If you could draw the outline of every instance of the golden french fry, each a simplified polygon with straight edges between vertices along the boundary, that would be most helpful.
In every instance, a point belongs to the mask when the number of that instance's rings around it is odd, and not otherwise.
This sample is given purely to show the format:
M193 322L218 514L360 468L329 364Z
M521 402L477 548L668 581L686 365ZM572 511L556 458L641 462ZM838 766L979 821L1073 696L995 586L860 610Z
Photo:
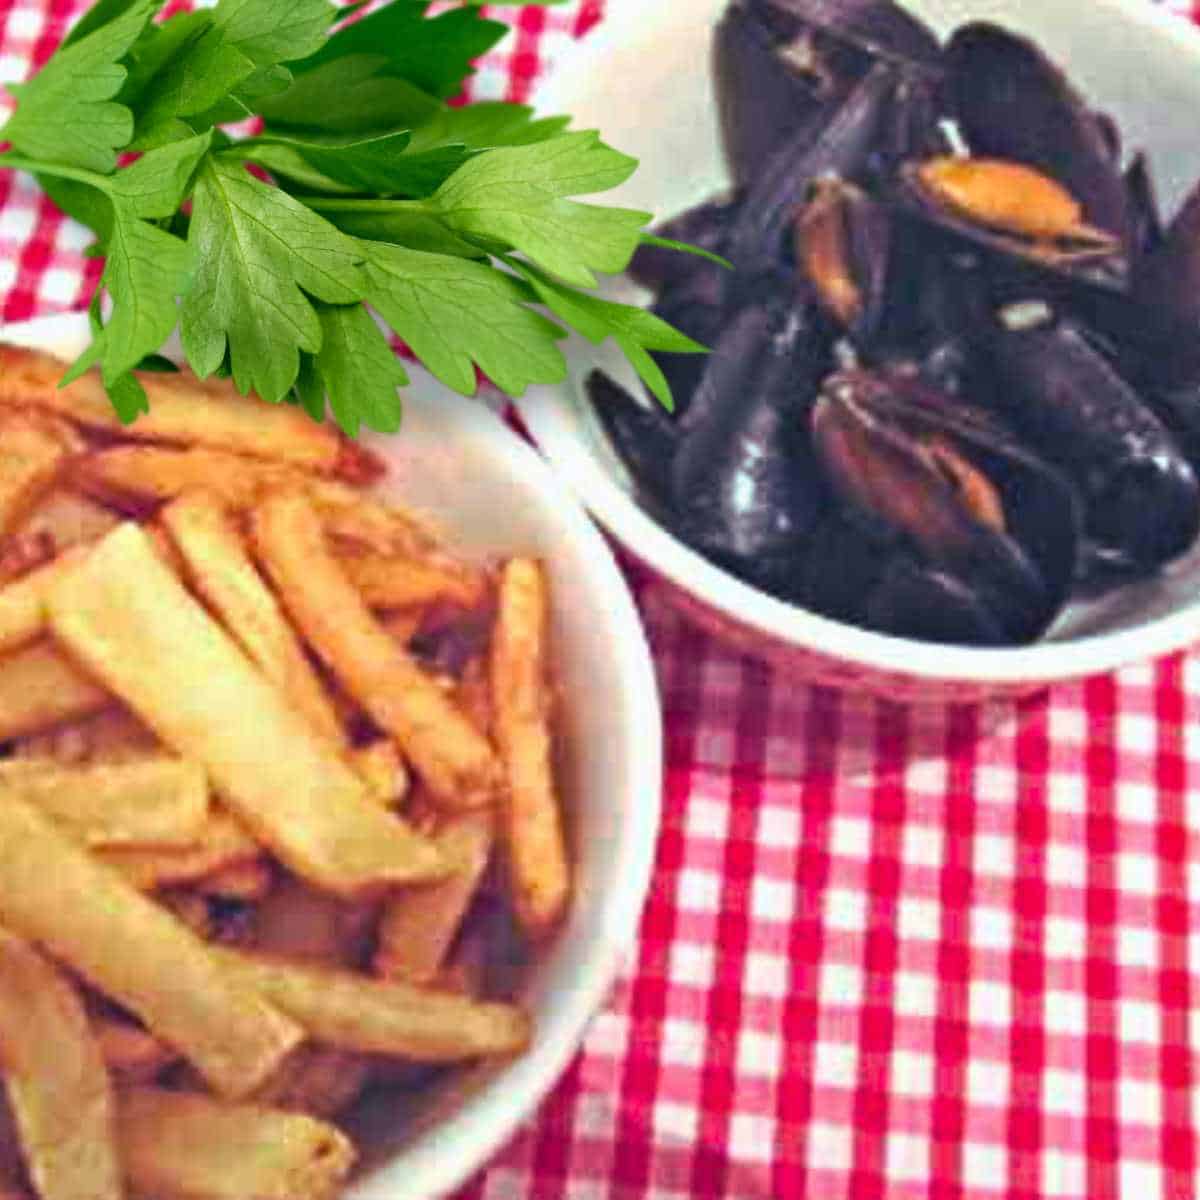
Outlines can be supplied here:
M329 551L315 510L299 492L270 496L255 514L254 528L258 552L291 617L315 651L382 729L396 739L401 751L447 807L472 807L491 802L502 782L499 764L491 749L463 715L379 625Z
M27 1168L41 1200L119 1200L122 1196L112 1092L101 1051L93 1037L81 999L65 976L22 940L0 930L0 1057L3 1061L5 1086L16 1122Z
M176 849L156 849L127 847L99 848L94 853L98 859L114 869L140 892L193 883L219 871L255 862L262 857L262 848L237 821L224 812L211 813L190 847Z
M0 741L40 732L104 709L112 703L111 697L86 676L49 640L41 639L0 659Z
M502 823L515 911L524 929L532 935L544 934L560 920L568 902L570 883L561 811L553 779L551 730L549 721L550 693L547 677L548 597L546 583L540 564L530 559L513 559L503 568L491 654L492 701L495 737L507 772L508 786Z
M14 796L0 803L0 919L14 932L41 944L95 987L139 1017L147 1028L175 1047L201 1071L216 1090L231 1095L246 1095L260 1085L301 1038L296 1025L215 961L208 947L172 916L64 836L32 806Z
M127 523L103 540L82 565L52 586L47 600L51 624L56 634L177 753L202 763L230 809L289 867L326 889L353 897L365 890L440 877L445 868L435 848L369 799L362 783L346 763L329 750L156 557L141 529Z
M280 880L271 893L257 906L254 916L255 945L262 950L276 955L329 965L354 967L362 951L363 935L362 906L351 905L325 893L316 891L293 877L288 876Z
M18 534L46 535L60 551L93 543L115 528L120 519L112 510L77 492L59 487L45 495L19 527Z
M274 885L274 876L269 864L261 859L224 867L197 880L194 886L203 895L223 899L248 902L261 900L268 895Z
M366 604L372 609L404 609L428 605L441 600L471 608L482 600L485 587L483 575L460 566L413 558L389 558L376 555L346 555L339 558L340 564Z
M218 501L206 492L190 492L167 505L160 518L186 563L185 574L196 590L270 682L274 684L317 733L332 746L340 750L346 742L342 727L321 683L272 592L264 582L244 548L239 534Z
M284 463L362 483L377 479L383 469L376 458L364 448L342 437L330 426L320 425L292 406L263 404L259 399L242 397L230 383L218 380L200 381L189 373L140 373L138 377L150 399L150 409L129 426L122 424L105 393L98 374L92 371L64 389L58 386L67 365L47 355L22 348L0 345L0 407L47 411L63 416L82 426L139 441L178 443L208 447Z
M304 1045L282 1065L280 1072L254 1096L255 1102L286 1111L301 1112L320 1118L332 1118L352 1104L370 1082L372 1061L367 1056L315 1045Z
M450 994L395 982L374 980L354 973L303 964L280 958L216 946L211 951L242 986L252 987L305 1028L314 1041L339 1049L398 1056L425 1062L452 1062L519 1052L529 1043L529 1018L518 1006L478 1002Z
M446 815L434 840L445 857L456 865L454 874L440 883L399 891L387 902L379 928L378 946L374 960L375 973L385 978L418 983L430 982L442 967L490 859L494 836L494 821L491 811Z
M82 559L84 549L75 548L0 589L0 655L37 640L46 630L45 591L49 583Z
M355 1153L349 1140L336 1127L303 1114L284 1112L254 1104L225 1105L204 1095L135 1087L118 1093L117 1126L123 1168L135 1195L185 1198L189 1200L332 1200L354 1165Z
M393 742L386 740L377 740L364 747L349 752L349 758L354 768L366 785L370 797L385 808L397 808L401 806L408 792L410 782L405 765Z
M64 767L51 760L17 759L0 762L0 804L10 792L37 807L61 829L88 846L125 846L187 847L199 837L207 820L209 803L207 778L202 768L184 760L160 757L126 764Z
M92 1016L91 1030L108 1071L123 1085L152 1082L166 1068L179 1060L179 1055L159 1039L142 1027L107 1016Z
M67 458L66 450L52 434L30 421L14 418L0 423L0 536L12 533L37 502L54 484Z

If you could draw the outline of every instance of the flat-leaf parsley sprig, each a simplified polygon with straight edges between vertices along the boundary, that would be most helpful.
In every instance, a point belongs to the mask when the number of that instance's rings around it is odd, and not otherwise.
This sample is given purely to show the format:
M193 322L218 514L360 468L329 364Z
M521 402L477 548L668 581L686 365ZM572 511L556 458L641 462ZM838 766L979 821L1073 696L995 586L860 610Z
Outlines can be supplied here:
M510 394L567 377L560 343L572 329L596 343L612 337L664 405L672 397L650 351L701 352L705 348L646 312L595 297L598 276L622 272L647 234L648 213L580 201L623 184L638 165L588 131L570 131L568 117L536 117L527 106L495 102L449 107L477 59L507 32L468 3L430 17L428 0L392 0L364 16L324 0L219 0L213 7L156 20L164 0L98 0L39 73L11 90L18 107L0 131L0 167L31 171L56 204L92 230L106 267L91 311L93 340L63 383L96 366L119 417L129 423L149 406L134 369L162 365L156 354L178 325L187 361L199 377L230 376L239 391L301 406L317 420L330 413L347 435L399 428L405 370L390 348L384 324L449 388L473 395L479 370ZM230 128L259 117L256 135L236 138Z

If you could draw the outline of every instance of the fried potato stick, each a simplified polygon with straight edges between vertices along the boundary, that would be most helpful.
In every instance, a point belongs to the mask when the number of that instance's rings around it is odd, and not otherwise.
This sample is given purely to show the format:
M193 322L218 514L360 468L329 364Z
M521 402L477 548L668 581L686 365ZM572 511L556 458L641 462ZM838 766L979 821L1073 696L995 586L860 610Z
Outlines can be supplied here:
M51 586L48 605L53 631L178 754L202 763L231 810L288 866L321 887L344 895L442 876L446 867L432 845L370 800L356 773L318 738L154 554L140 528L127 524L108 536L77 569Z
M479 603L483 596L484 582L482 575L465 568L416 558L391 558L375 555L347 555L340 559L343 569L368 606L374 609L399 609L423 606L440 601L447 601L469 608Z
M119 1092L117 1108L118 1136L123 1166L134 1195L161 1197L184 1197L188 1200L332 1200L354 1165L355 1153L349 1139L333 1126L311 1117L250 1104L226 1105L203 1095L135 1087Z
M409 789L410 781L406 767L393 742L381 739L350 752L349 758L356 771L363 780L372 798L384 808L396 808L402 805Z
M110 509L79 493L58 487L40 500L30 514L21 524L18 533L24 535L44 535L50 537L59 551L96 542L120 523L120 517Z
M0 655L37 640L46 630L45 593L49 583L81 560L84 549L75 548L0 589Z
M119 872L129 883L141 892L191 883L210 876L215 872L257 862L262 856L262 848L237 821L224 812L218 811L210 815L192 844L184 848L157 849L137 847L98 848L94 853L97 858Z
M0 804L8 793L17 794L52 819L57 826L87 846L133 846L187 847L200 836L208 816L209 802L206 774L197 764L174 758L159 757L125 764L66 767L47 760L19 759L0 762Z
M189 372L137 374L148 395L151 408L130 425L122 424L104 390L99 375L93 370L64 389L58 384L68 365L46 354L0 344L0 407L47 411L66 417L84 427L136 440L204 446L284 463L362 483L378 478L382 468L373 454L338 434L331 426L320 425L292 406L265 404L257 398L241 396L231 384L221 380L201 381Z
M541 565L531 559L512 559L502 571L498 612L491 648L492 703L495 735L507 773L508 785L502 820L515 911L525 931L535 936L544 934L560 920L568 901L570 883L561 812L553 778L551 733L549 723L550 695L547 672L548 594Z
M106 995L133 1013L152 1031L190 1060L217 1091L233 1096L249 1094L272 1074L302 1036L295 1024L214 960L209 948L176 919L64 836L32 806L12 795L0 803L0 919L16 933L42 945Z
M528 1015L513 1005L479 1002L447 993L398 983L373 980L360 975L214 946L212 952L242 986L252 987L305 1028L314 1041L340 1049L397 1056L425 1062L451 1062L518 1052L527 1045L530 1031Z
M0 1049L5 1085L18 1130L26 1167L41 1200L120 1200L123 1194L117 1151L113 1095L101 1051L91 1031L81 999L66 977L26 943L6 931L0 931Z
M317 733L336 749L344 747L345 736L335 710L278 603L251 560L235 527L218 501L205 492L189 492L163 509L161 520L184 559L186 573L197 591L271 683L275 684Z
M61 443L50 433L36 424L16 418L0 422L0 537L10 534L54 483L67 458L67 454Z
M87 677L49 640L41 639L0 659L0 741L40 732L102 710L112 703L111 697Z
M499 764L486 740L377 622L328 549L316 511L300 493L286 493L270 497L255 513L254 530L258 553L294 622L329 668L382 729L396 740L401 751L447 807L475 807L492 801L502 779Z
M219 899L247 902L260 901L268 895L274 885L274 875L268 862L260 859L223 867L197 880L194 885L197 891L204 895Z

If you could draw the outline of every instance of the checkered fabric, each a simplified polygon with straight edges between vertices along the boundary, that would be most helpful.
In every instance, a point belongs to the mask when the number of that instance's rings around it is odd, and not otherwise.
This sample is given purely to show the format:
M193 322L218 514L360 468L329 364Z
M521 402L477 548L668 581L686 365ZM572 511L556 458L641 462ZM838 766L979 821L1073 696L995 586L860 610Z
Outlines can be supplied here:
M666 711L667 753L662 840L636 956L567 1075L531 1121L458 1200L686 1200L787 1200L1192 1199L1197 1195L1200 1016L1200 801L1200 656L1177 657L1017 703L918 712L799 686L721 648L677 618L652 579L630 572L657 656ZM28 179L0 174L0 321L84 306L98 271L81 256L86 237L40 200ZM562 46L601 18L599 0L518 14L514 38L479 66L474 95L520 99ZM21 79L54 48L82 0L0 0L0 79Z

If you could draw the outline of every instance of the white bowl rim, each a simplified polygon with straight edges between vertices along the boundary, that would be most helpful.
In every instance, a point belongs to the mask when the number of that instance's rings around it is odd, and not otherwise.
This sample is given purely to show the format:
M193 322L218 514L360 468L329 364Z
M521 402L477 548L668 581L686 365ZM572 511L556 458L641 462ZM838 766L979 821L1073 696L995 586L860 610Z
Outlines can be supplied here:
M1016 648L979 648L920 642L883 635L825 618L752 587L692 550L647 514L589 453L578 438L564 435L538 411L565 394L564 403L576 404L573 381L558 388L535 387L514 402L537 443L596 519L635 555L685 593L775 641L862 666L928 681L952 680L997 685L1062 682L1101 674L1189 648L1200 641L1200 601L1136 628L1060 642L1044 642ZM556 84L595 69L609 46L644 13L643 0L608 0L605 22L588 38L567 49L530 101L539 112L565 111L556 99ZM1151 27L1200 63L1200 29L1189 20L1141 0L1092 0L1093 4L1110 9L1117 18Z
M606 890L590 923L602 933L587 951L586 966L569 992L535 1031L530 1049L507 1064L445 1120L375 1171L372 1184L386 1186L395 1200L425 1200L451 1192L471 1179L511 1138L558 1082L581 1044L588 1026L604 1005L634 944L652 876L661 817L663 769L663 724L658 683L645 630L626 581L602 536L542 457L481 403L455 399L454 423L491 435L491 445L511 473L529 481L567 527L566 533L586 547L612 619L622 630L611 650L628 691L623 734L630 753L625 773L634 802L629 804L613 872L624 884ZM1 327L0 338L49 350L66 345L75 354L90 338L86 313L61 313ZM387 1174L402 1170L404 1179L388 1180Z

